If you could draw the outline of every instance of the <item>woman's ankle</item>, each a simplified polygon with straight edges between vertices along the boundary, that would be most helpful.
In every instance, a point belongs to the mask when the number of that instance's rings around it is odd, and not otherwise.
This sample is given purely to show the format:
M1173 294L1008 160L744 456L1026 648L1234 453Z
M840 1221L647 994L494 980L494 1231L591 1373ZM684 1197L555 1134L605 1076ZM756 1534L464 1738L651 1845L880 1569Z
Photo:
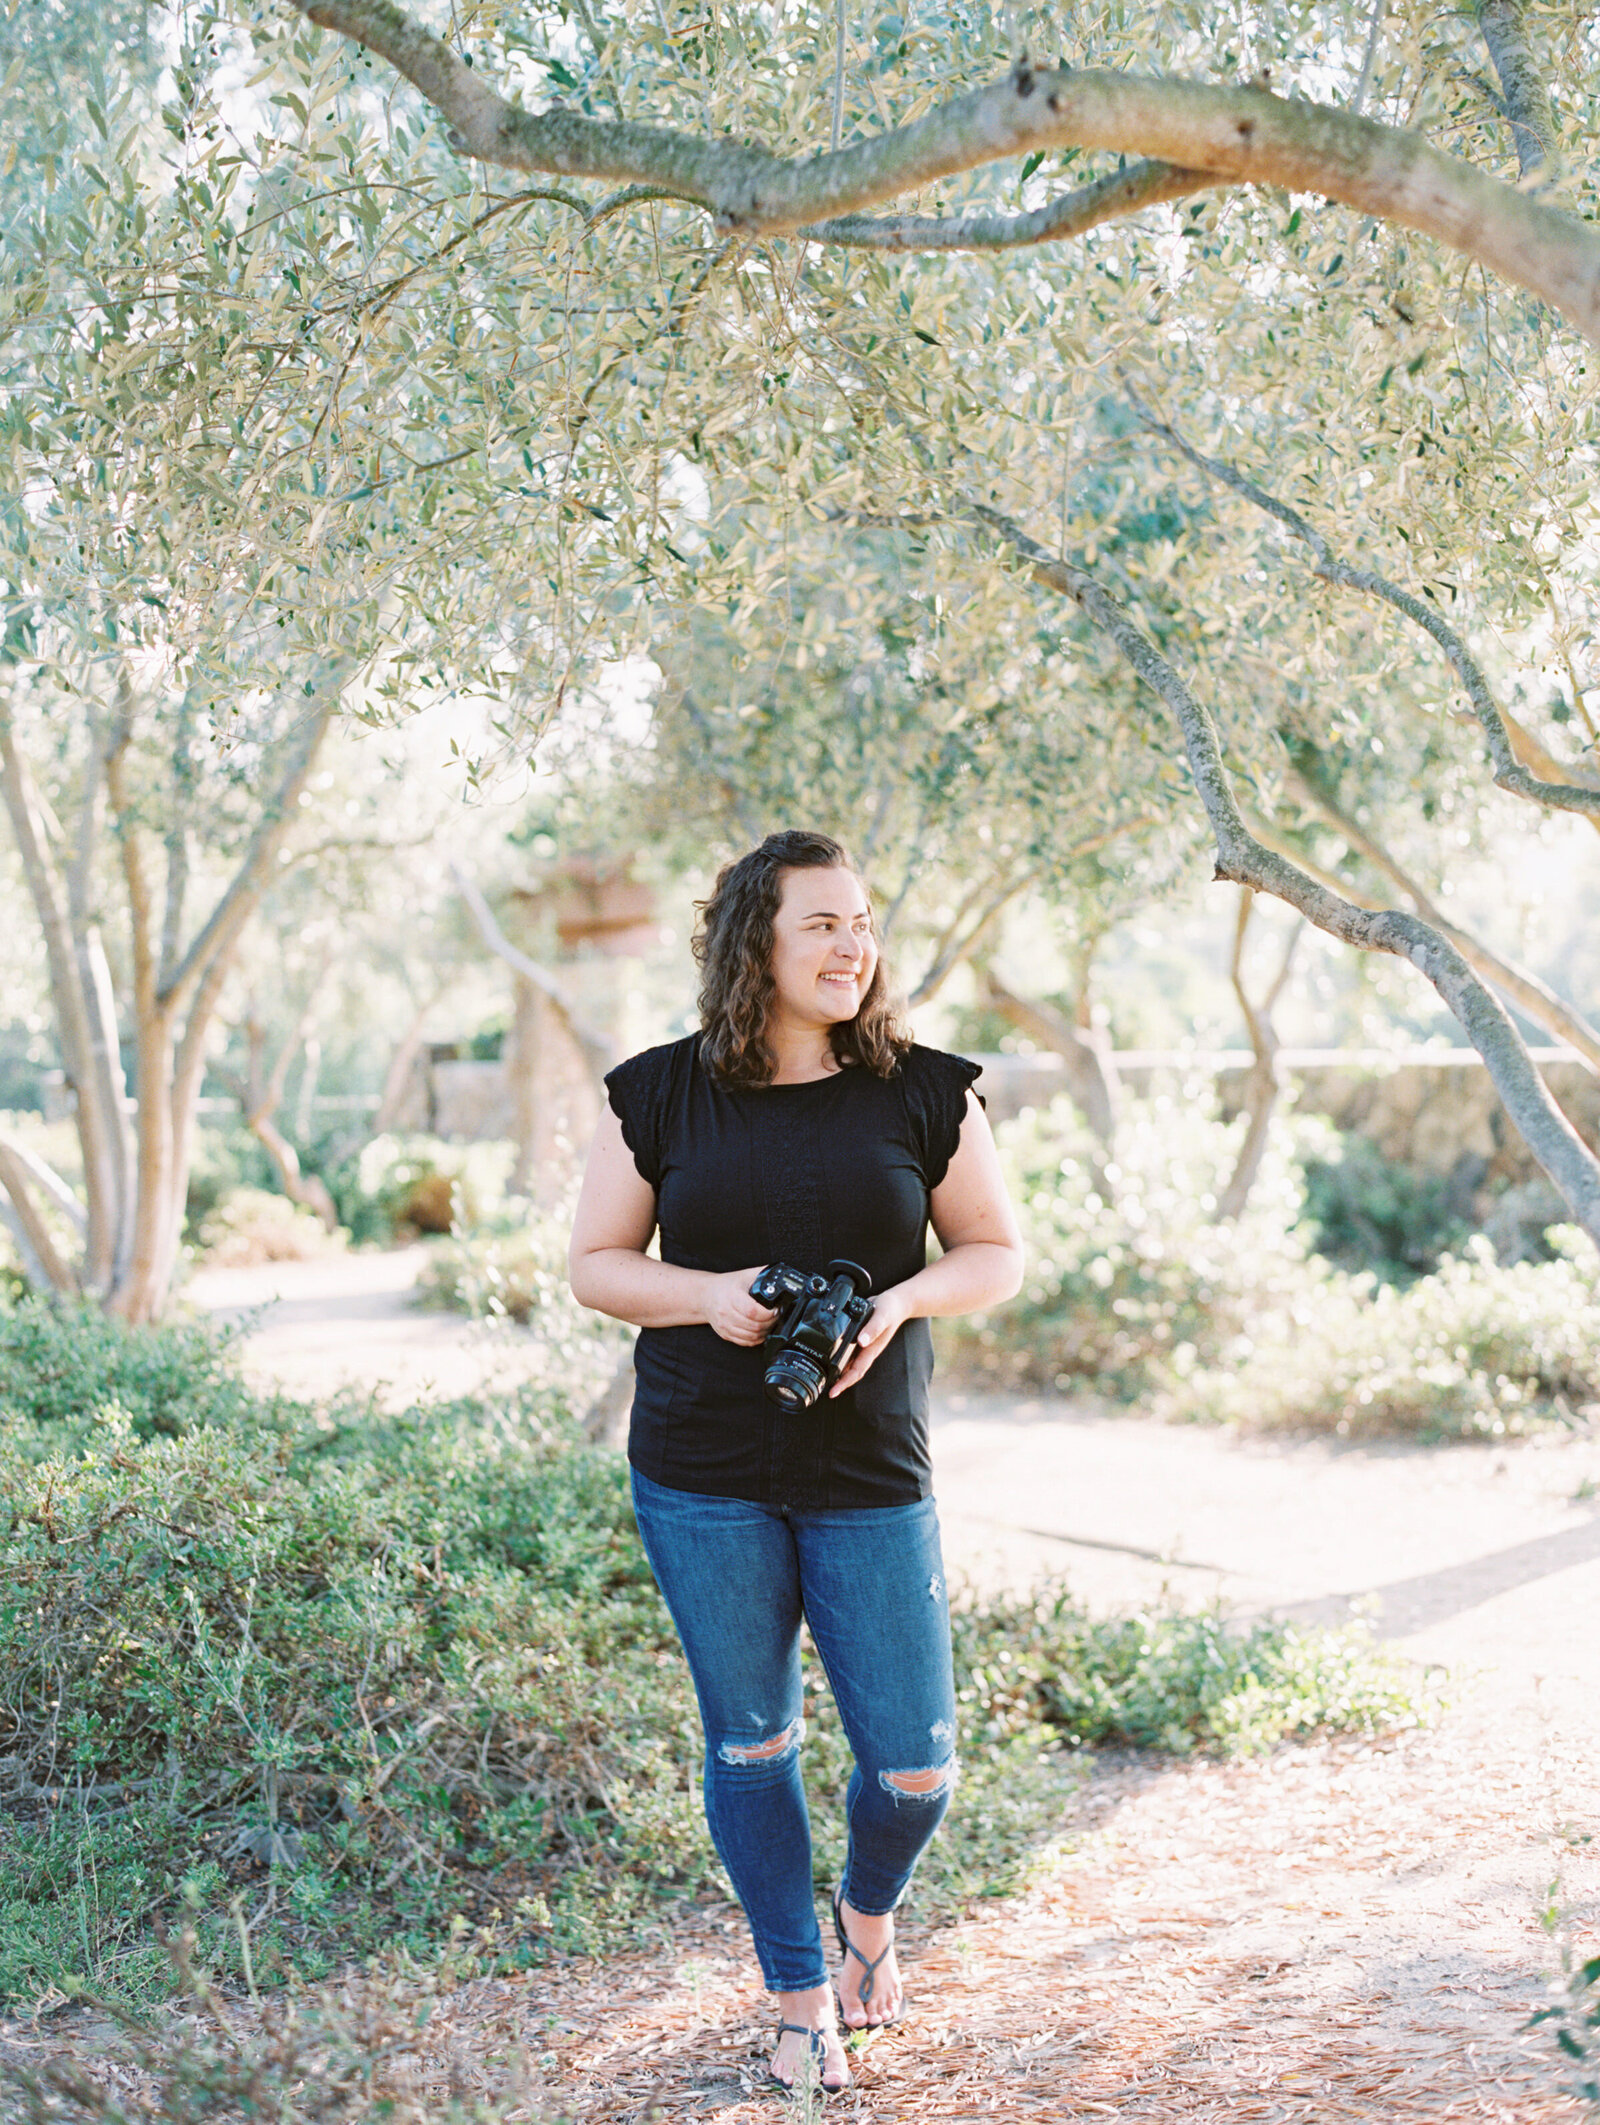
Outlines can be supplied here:
M779 1990L775 1995L783 2020L822 2030L832 2027L835 2020L832 1986L825 1981L816 1986L796 1991Z

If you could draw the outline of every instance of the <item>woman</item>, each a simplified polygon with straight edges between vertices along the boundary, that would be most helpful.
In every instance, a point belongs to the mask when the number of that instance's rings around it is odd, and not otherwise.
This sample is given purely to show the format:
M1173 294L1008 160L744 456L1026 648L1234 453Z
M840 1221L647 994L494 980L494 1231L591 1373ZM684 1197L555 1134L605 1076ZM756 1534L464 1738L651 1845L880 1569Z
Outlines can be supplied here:
M817 833L776 833L720 873L694 945L702 973L700 1034L641 1054L613 1071L575 1220L569 1274L580 1302L640 1327L629 1451L639 1532L691 1666L706 1734L704 1799L711 1836L748 1918L766 1985L781 2007L773 2077L790 2086L810 2051L826 2088L849 2084L814 1904L810 1834L798 1762L803 1731L799 1625L808 1622L856 1759L847 1799L849 1852L834 1909L844 2021L853 2029L892 2022L902 2002L891 1915L948 1804L955 1773L955 1713L947 1606L927 1443L930 1318L982 1310L1017 1291L1022 1249L968 1061L915 1046L890 1005L867 893L839 844ZM765 1399L761 1343L776 1316L750 1298L750 1284L769 1262L816 1272L837 1256L870 1270L874 1311L831 1394L796 1416ZM929 1219L944 1253L926 1264ZM660 1260L645 1252L659 1226Z

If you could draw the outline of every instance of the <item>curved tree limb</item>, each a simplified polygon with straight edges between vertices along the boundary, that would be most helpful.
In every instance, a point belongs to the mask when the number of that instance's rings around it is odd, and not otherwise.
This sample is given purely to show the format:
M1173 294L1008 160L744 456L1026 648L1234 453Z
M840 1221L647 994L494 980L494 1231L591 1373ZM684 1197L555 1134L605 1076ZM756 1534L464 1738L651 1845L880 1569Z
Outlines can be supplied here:
M1529 1019L1572 1048L1577 1059L1594 1068L1596 1030L1533 974L1493 953L1478 937L1441 917L1430 902L1422 899L1414 882L1396 866L1385 871L1418 906L1418 911L1457 948L1474 971L1490 982ZM1298 866L1316 882L1370 912L1383 912L1385 902L1327 871L1292 846L1281 828L1253 813L1248 816L1249 829L1259 841ZM1343 830L1336 821L1329 820L1337 832Z
M1212 715L1088 570L1069 558L1054 556L1001 513L984 508L979 514L1028 566L1036 582L1072 597L1148 686L1166 703L1182 734L1195 787L1206 810L1216 844L1216 877L1275 894L1325 932L1360 949L1386 952L1410 962L1430 981L1480 1054L1511 1119L1584 1230L1600 1246L1600 1159L1586 1147L1545 1086L1504 1007L1472 970L1459 950L1431 925L1395 909L1367 912L1252 836L1234 794Z
M1145 428L1166 438L1194 466L1246 498L1299 538L1312 551L1315 573L1331 583L1369 593L1393 606L1429 634L1443 651L1458 676L1485 737L1497 787L1554 810L1570 811L1600 823L1600 790L1581 780L1540 780L1523 763L1504 716L1481 669L1458 633L1431 604L1415 597L1375 571L1352 567L1335 556L1324 537L1297 511L1228 463L1206 456L1129 394L1130 407ZM1519 724L1518 737L1528 741Z
M1002 880L982 879L967 892L941 936L936 940L931 962L907 1000L913 1010L932 1000L962 960L978 949L1006 907L1035 880L1036 873L1029 868Z
M799 232L810 241L895 252L994 252L1065 240L1159 202L1175 200L1215 186L1219 181L1202 171L1183 169L1162 161L1145 160L1086 184L1030 212L1011 217L984 213L941 217L892 217L844 216L806 226Z
M535 173L665 186L711 210L720 230L748 238L793 232L877 206L955 174L1040 150L1081 147L1145 156L1228 183L1264 184L1314 193L1434 237L1538 296L1600 344L1600 232L1437 150L1418 135L1333 107L1277 97L1267 90L1067 68L1038 70L1022 59L1003 79L960 96L907 124L832 152L792 160L747 143L584 115L555 104L534 114L501 95L449 45L388 0L293 0L305 16L378 52L408 78L446 119L459 151L476 160Z
M1570 1045L1593 1074L1600 1075L1600 1032L1530 971L1500 957L1476 937L1449 922L1423 886L1402 867L1384 847L1365 832L1303 768L1292 771L1292 783L1311 808L1320 814L1348 845L1411 901L1419 914L1453 942L1476 971L1489 980L1521 1011L1557 1039Z
M1090 1131L1108 1154L1114 1149L1120 1086L1109 1041L1094 1029L1077 1025L1066 1013L1051 1005L1016 995L988 967L983 970L983 988L987 1002L1029 1038L1062 1057L1069 1094Z
M295 816L296 805L339 706L342 679L334 678L327 684L321 702L307 714L288 745L277 788L268 798L244 857L224 893L158 995L163 1008L176 1011L188 1003L211 963L231 952L260 899L278 849Z
M16 1146L0 1138L0 1182L11 1207L10 1222L31 1281L35 1271L41 1272L47 1287L61 1293L75 1293L79 1287L73 1270L63 1259L29 1189L29 1164Z

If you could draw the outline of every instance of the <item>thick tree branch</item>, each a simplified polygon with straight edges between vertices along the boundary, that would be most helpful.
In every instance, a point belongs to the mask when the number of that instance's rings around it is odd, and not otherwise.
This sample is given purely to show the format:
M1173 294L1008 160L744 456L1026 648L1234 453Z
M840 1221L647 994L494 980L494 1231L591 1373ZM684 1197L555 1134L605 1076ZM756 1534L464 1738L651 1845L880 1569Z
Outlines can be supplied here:
M1478 0L1479 25L1502 88L1502 106L1511 126L1522 179L1526 179L1555 159L1556 139L1550 95L1530 46L1521 0Z
M532 114L499 94L445 42L388 0L294 0L301 13L388 58L445 117L460 152L481 161L535 173L662 185L709 208L721 230L749 237L782 234L874 208L954 174L1042 150L1080 147L1144 156L1227 183L1263 184L1317 194L1432 236L1539 296L1600 344L1600 232L1435 149L1418 135L1335 108L1276 97L1266 90L1064 68L1037 70L1022 60L1004 79L955 98L913 122L831 152L793 161L743 142L588 117L557 105Z
M461 865L452 861L449 868L488 948L529 981L549 1000L597 1079L603 1076L614 1060L611 1043L585 1022L553 975L508 941L479 889Z
M1072 597L1142 679L1166 703L1182 734L1194 783L1207 813L1217 848L1216 876L1280 897L1325 932L1360 949L1388 952L1415 965L1436 989L1482 1057L1511 1119L1585 1231L1600 1245L1600 1159L1586 1147L1545 1086L1504 1008L1472 971L1457 948L1421 919L1391 909L1371 914L1327 888L1249 833L1233 791L1214 721L1175 671L1087 570L1069 558L1051 555L1011 520L985 508L981 515L1029 568L1037 583Z
M86 1232L88 1220L84 1205L72 1188L48 1162L27 1147L8 1138L4 1140L10 1157L15 1160L31 1181L53 1200L80 1236Z
M991 252L1035 246L1079 236L1106 222L1216 186L1219 181L1202 171L1182 169L1165 162L1146 160L1102 177L1027 213L1011 216L982 213L942 217L893 217L843 216L807 226L799 233L814 242L898 252Z
M1542 781L1529 772L1518 755L1505 719L1480 668L1461 638L1432 604L1417 598L1375 571L1352 567L1334 555L1325 539L1300 513L1228 463L1206 456L1129 394L1132 409L1145 428L1166 438L1192 465L1237 492L1287 528L1312 551L1315 573L1331 583L1372 594L1402 612L1438 644L1455 670L1485 736L1497 786L1543 806L1600 820L1600 790L1576 780Z

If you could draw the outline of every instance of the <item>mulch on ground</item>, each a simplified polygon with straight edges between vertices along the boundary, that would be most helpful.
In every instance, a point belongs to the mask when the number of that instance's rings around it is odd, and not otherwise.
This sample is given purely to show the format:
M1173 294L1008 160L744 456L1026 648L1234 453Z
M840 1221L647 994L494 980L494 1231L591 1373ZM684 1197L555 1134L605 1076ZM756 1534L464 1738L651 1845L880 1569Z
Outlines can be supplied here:
M906 1927L907 2018L856 2052L854 2089L827 2102L826 2117L901 2125L1116 2119L1175 2125L1492 2125L1571 2125L1582 2117L1546 2034L1525 2029L1554 1958L1536 1920L1538 1893L1558 1859L1579 1928L1596 1929L1600 1872L1577 1818L1600 1828L1591 1760L1553 1736L1487 1756L1482 1732L1457 1724L1389 1746L1289 1749L1262 1763L1166 1765L1127 1757L1096 1762L1029 1894L937 1931ZM515 1981L479 1980L435 2001L423 2028L390 2032L385 2078L421 2119L445 2095L518 2088L526 2114L598 2125L708 2119L739 2125L794 2116L796 2106L761 2081L775 2015L760 1990L735 1910L697 1910L657 1946L598 1962L554 1966ZM64 2043L135 2100L139 2078L111 2030L12 2027L27 2056Z

